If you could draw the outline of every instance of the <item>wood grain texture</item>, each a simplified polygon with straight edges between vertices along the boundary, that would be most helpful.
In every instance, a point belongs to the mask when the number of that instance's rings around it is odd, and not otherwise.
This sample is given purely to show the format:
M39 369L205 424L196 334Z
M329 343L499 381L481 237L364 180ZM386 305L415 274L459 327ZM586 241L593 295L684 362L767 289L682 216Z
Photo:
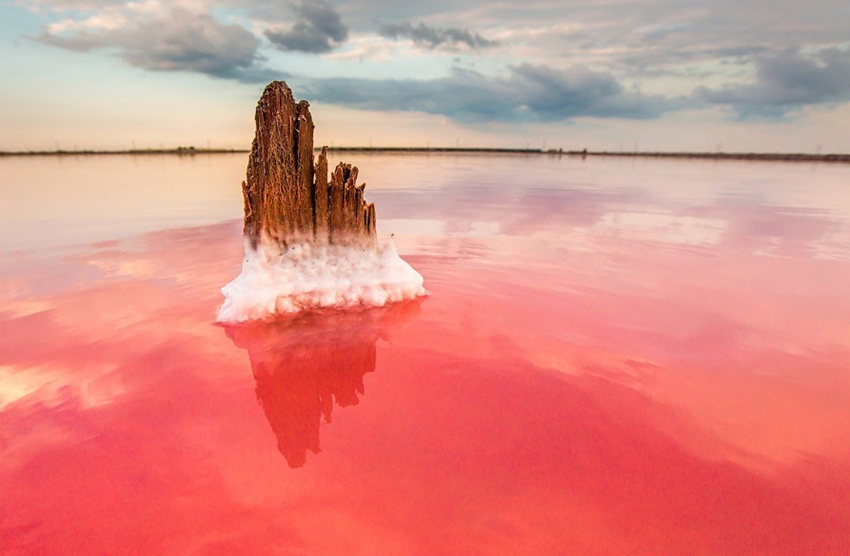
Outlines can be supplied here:
M256 132L248 162L247 179L243 182L244 210L244 234L255 248L262 237L283 247L296 243L335 244L374 248L377 244L375 207L364 200L364 185L357 185L358 169L349 164L340 163L328 180L327 148L323 148L315 164L313 154L313 136L314 126L307 101L295 102L291 89L281 80L267 85L258 103L255 114Z

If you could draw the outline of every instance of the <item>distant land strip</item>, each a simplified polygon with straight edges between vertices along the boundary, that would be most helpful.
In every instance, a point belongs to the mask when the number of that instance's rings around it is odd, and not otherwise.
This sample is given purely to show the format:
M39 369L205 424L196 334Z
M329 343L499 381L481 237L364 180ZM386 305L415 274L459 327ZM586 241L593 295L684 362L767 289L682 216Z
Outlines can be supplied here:
M491 148L419 147L328 147L328 151L349 152L430 153L472 153L495 154L535 154L551 156L581 156L636 157L702 159L727 160L745 160L817 162L850 162L850 154L762 153L693 152L656 152L634 151L600 151L578 150L519 148Z
M249 153L250 149L201 148L187 147L180 147L171 149L139 149L117 150L98 150L92 149L70 150L32 151L0 151L0 156L71 156L104 155L161 155L165 154L172 155L219 154L240 153Z
M510 154L583 157L591 156L668 158L691 159L805 162L850 163L850 154L774 153L687 152L606 151L572 150L528 148L472 148L450 147L328 147L328 151L341 152L385 153L403 153ZM190 156L208 154L249 153L249 149L235 149L180 147L173 149L88 150L16 151L0 151L0 156L58 156L103 155L173 155Z

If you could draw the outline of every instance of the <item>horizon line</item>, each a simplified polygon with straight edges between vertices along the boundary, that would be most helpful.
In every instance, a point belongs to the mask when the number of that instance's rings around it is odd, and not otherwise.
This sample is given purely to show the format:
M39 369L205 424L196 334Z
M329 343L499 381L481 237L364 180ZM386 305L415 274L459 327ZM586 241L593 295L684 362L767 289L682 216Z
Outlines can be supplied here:
M379 153L383 152L398 153L428 153L532 154L553 156L594 156L713 159L816 162L850 162L850 153L827 153L732 152L668 151L620 151L550 148L466 147L385 147L363 146L327 146L314 148L314 152L325 148L329 151ZM199 154L216 154L249 153L251 149L215 148L198 148L188 147L141 149L68 149L13 151L0 151L0 156L80 156L103 155L150 155L165 154L187 156L193 156Z

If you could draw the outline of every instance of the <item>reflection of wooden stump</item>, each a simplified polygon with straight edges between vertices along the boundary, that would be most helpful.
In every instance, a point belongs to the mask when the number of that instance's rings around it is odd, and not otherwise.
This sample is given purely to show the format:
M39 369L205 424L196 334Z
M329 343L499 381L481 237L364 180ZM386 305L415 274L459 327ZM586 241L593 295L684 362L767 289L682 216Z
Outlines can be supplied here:
M359 396L364 394L363 376L376 368L376 338L367 337L356 341L332 343L328 338L317 342L292 345L277 351L254 354L252 361L257 397L278 441L278 449L292 468L305 465L307 449L316 454L320 451L320 419L330 422L334 401L340 408L359 404Z
M319 432L322 418L330 423L334 402L340 407L356 405L364 392L363 376L376 368L377 341L391 330L412 320L419 313L420 299L393 304L387 307L349 313L311 314L291 320L225 327L226 333L237 346L247 350L256 383L256 393L277 440L279 450L291 468L305 465L307 450L317 454L320 450Z
M308 102L302 100L296 104L291 89L282 81L275 81L267 86L258 103L255 116L256 130L247 170L247 181L243 183L244 207L244 234L255 248L263 236L282 247L301 242L375 247L376 241L376 218L374 205L364 201L364 185L356 186L358 170L349 164L340 163L328 178L327 149L323 148L315 165L313 154L313 124Z

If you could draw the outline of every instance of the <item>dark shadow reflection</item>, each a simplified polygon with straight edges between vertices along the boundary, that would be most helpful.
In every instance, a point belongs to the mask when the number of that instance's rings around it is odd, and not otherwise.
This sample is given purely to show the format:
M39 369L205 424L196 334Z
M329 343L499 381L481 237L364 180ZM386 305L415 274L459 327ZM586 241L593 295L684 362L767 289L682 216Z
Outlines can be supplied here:
M224 327L227 335L236 345L248 352L256 384L257 397L278 441L278 449L292 468L305 465L307 449L316 454L320 451L319 431L322 417L330 424L334 401L341 407L357 405L364 392L364 375L375 370L378 339L386 339L390 331L414 319L420 312L421 298L384 307L352 311L314 313L284 320L229 326Z

